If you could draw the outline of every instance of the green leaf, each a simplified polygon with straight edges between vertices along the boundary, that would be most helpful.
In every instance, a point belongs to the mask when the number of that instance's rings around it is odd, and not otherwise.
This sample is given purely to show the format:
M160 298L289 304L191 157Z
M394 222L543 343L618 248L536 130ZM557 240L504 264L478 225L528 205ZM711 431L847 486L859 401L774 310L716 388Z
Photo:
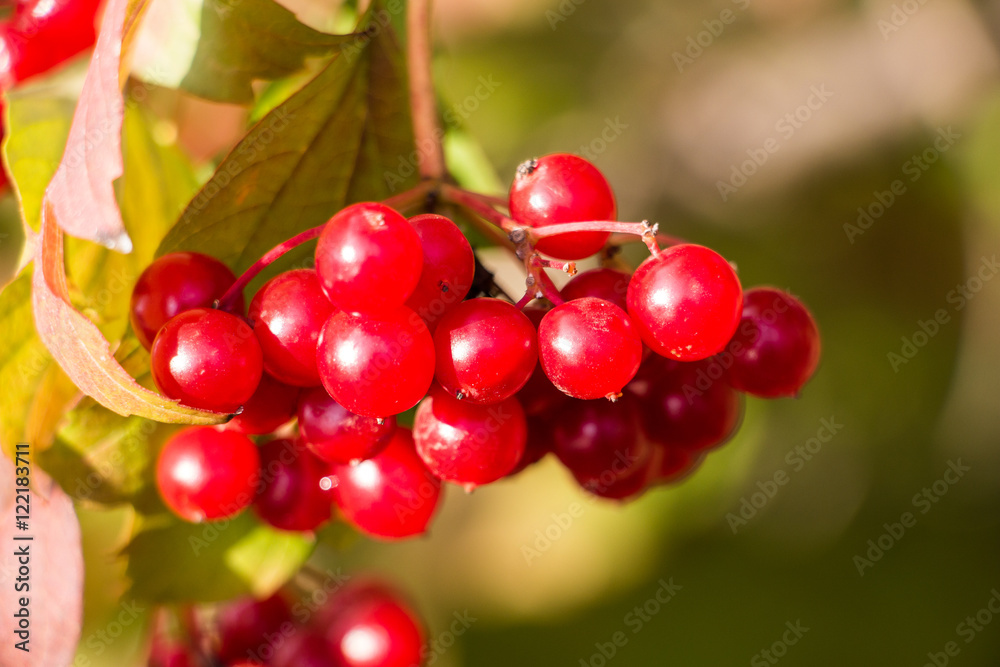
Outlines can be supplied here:
M326 222L337 210L354 201L382 199L416 182L416 173L409 160L414 148L408 108L403 58L392 29L384 28L338 55L306 86L265 116L219 166L214 176L196 196L160 246L158 254L179 250L219 249L223 260L241 272L273 246L297 233ZM302 248L286 257L280 267L304 260L309 250Z
M251 513L245 512L234 519L202 524L183 523L171 517L150 525L139 532L123 552L128 558L127 574L132 582L131 594L140 599L159 603L219 601L246 594L264 597L274 592L296 572L311 554L315 542L299 533L283 532L259 524Z
M332 35L316 31L300 23L291 12L271 0L205 0L201 20L201 37L190 70L181 85L187 91L209 100L249 105L254 102L253 81L258 80L272 80L287 76L303 68L307 57L330 54L339 46L353 39L354 35Z

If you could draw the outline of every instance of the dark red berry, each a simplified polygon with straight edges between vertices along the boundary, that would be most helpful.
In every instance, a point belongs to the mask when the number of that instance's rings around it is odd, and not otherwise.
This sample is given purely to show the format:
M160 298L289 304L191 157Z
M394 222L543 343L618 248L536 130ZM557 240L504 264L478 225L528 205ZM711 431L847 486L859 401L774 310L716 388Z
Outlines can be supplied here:
M276 650L270 667L344 667L334 657L326 640L321 633L307 629L300 629L284 641Z
M423 252L423 267L419 282L405 305L417 313L431 326L448 311L461 303L471 288L475 270L475 259L472 248L459 228L449 219L434 213L410 217L409 222L419 237Z
M147 667L201 667L200 663L193 654L191 649L175 640L156 639L152 645Z
M260 460L256 446L244 435L209 427L191 427L179 431L166 441L157 461L156 480L160 494L167 506L183 519L192 522L220 519L236 515L252 502L260 471Z
M677 483L690 475L702 462L706 458L704 454L678 447L655 446L654 450L655 458L654 477L652 482L656 484L666 484Z
M325 637L339 667L420 667L422 663L425 633L416 614L395 595L373 591L361 596L356 596L341 609L326 630Z
M316 272L310 269L298 269L281 274L267 282L251 301L248 315L262 349L266 371L283 382L300 387L312 387L320 384L316 361L318 340L323 327L335 309L321 289Z
M364 417L351 412L339 404L320 386L303 392L299 402L298 413L300 434L310 450L323 460L332 463L349 463L364 460L374 456L385 447L397 427L395 417L389 417L381 420L371 417Z
M540 461L552 450L553 444L552 430L553 426L551 420L538 417L528 417L526 422L527 426L527 439L525 449L520 460L517 465L507 476L513 476Z
M655 458L651 450L649 457L642 463L634 467L626 476L606 483L601 478L597 479L574 475L577 481L584 489L592 494L605 499L624 501L635 499L647 490L655 478L656 472L654 468Z
M530 320L513 305L500 299L480 298L464 302L445 315L439 322L434 335L437 380L448 392L465 400L481 404L497 403L512 396L525 385L537 365L536 330Z
M468 491L506 476L518 465L524 452L527 436L525 413L515 397L494 405L484 406L457 399L436 387L420 405L415 416L413 434L417 452L430 471L440 479L462 485Z
M261 380L263 369L262 352L252 329L239 317L217 310L199 308L184 312L170 320L158 333L151 351L151 368L154 379L163 394L190 407L219 412L234 413L252 397Z
M253 660L252 664L260 664L271 658L278 643L288 638L295 629L289 604L281 594L275 594L266 599L243 598L227 603L219 612L217 619L219 642L216 656L228 663Z
M608 182L595 166L583 158L568 154L553 154L526 162L519 166L510 190L509 207L512 218L520 224L531 227L539 227L563 223L614 220L617 214L614 195ZM607 232L576 232L542 239L535 245L538 251L557 258L569 260L581 259L597 253L609 239Z
M295 417L300 389L278 382L265 372L256 390L249 400L243 406L243 410L225 425L226 429L249 435L259 435L271 433Z
M404 217L392 209L379 203L360 203L345 208L330 219L320 237L316 251L316 269L323 289L335 306L342 310L372 313L383 313L395 310L403 305L412 294L420 279L423 262L423 253L420 238Z
M562 288L561 293L562 298L567 301L585 297L593 297L605 300L614 304L627 311L627 293L631 276L624 272L608 268L597 268L579 274L574 277Z
M279 529L289 531L313 531L330 519L332 504L331 494L320 485L328 473L328 467L302 444L287 440L273 440L260 447L261 469L261 480L258 493L253 504L254 511L265 522Z
M405 307L380 315L340 312L331 317L323 330L318 351L318 367L323 385L333 398L350 411L363 416L383 418L404 412L417 404L430 387L434 374L434 344L426 325L414 312Z
M573 401L559 411L553 420L553 451L560 460L584 486L610 486L620 480L630 476L636 469L645 465L652 453L651 444L639 438L636 404L630 396L625 395L616 403L604 400L586 401Z
M546 374L556 387L570 396L584 400L616 396L638 371L642 355L642 346L638 333L626 313L612 303L591 297L586 297L561 304L545 315L538 330L539 357Z
M768 287L758 287L745 292L741 322L727 349L733 355L732 365L729 369L729 381L737 389L766 398L796 395L813 374L819 362L821 346L818 328L810 313L800 301L780 290Z
M686 244L670 247L647 259L634 273L627 294L628 311L644 341L653 351L663 356L680 361L695 361L706 358L722 350L735 332L742 308L742 288L734 270L718 253L702 246Z
M197 308L208 308L232 286L236 279L229 268L214 258L199 253L187 252L177 252L162 256L149 265L138 278L131 297L130 319L138 339L146 349L150 349L157 333L166 322L183 312ZM233 312L242 313L245 306L241 295Z
M642 403L640 423L647 438L664 446L701 451L723 444L735 431L742 415L742 400L738 392L730 387L723 379L711 380L705 371L710 361L686 363L663 360L660 379L653 384Z
M353 465L335 465L333 472L335 478L334 495L337 504L346 519L363 532L384 539L397 539L415 536L424 533L438 505L441 491L441 482L429 472L415 451L412 435L408 429L398 428L386 448L375 457Z

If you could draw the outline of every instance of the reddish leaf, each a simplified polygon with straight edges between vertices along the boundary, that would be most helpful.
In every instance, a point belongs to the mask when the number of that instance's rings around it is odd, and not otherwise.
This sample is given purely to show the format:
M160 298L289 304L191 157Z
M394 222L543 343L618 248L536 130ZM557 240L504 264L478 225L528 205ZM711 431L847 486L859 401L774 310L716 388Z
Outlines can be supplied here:
M136 415L161 422L202 424L219 423L225 419L225 415L186 408L139 385L114 358L107 341L96 326L70 304L63 259L63 233L56 224L51 206L43 208L40 246L35 263L32 284L32 300L36 330L44 344L68 376L79 389L109 409L123 416Z
M39 665L68 665L72 663L81 630L83 599L83 559L79 524L71 500L34 462L29 454L30 503L26 530L18 530L16 520L23 520L24 502L20 502L22 512L17 513L14 489L24 489L15 485L15 468L5 456L0 455L0 487L9 490L0 495L0 587L4 592L5 606L0 618L0 665L7 667L25 667ZM30 652L26 653L14 645L22 639L15 634L19 621L14 615L20 608L20 597L29 598ZM21 581L23 560L14 552L27 547L29 572L27 581ZM15 589L17 584L26 584L31 588L27 591ZM30 536L32 540L14 540Z
M132 242L125 229L115 195L113 184L123 173L121 138L124 108L120 75L124 36L134 25L147 3L142 1L131 3L127 0L109 0L104 15L101 30L77 107L62 161L47 191L47 196L63 229L73 236L98 242L110 248L126 253L131 252Z

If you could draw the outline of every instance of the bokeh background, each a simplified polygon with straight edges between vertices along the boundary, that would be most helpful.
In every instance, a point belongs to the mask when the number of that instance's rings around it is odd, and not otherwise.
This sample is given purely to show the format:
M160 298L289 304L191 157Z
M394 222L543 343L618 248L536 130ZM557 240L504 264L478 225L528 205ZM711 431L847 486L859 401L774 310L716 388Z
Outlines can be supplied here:
M311 566L382 572L410 593L430 623L433 665L650 665L925 665L951 641L961 650L948 664L979 667L1000 665L1000 618L985 609L1000 588L1000 251L1000 3L933 0L838 2L831 0L617 0L437 0L437 78L444 108L452 110L448 147L456 174L483 189L501 194L519 161L553 151L581 152L595 161L616 188L622 220L656 220L667 233L712 246L738 265L743 285L771 284L796 293L815 313L825 344L820 370L797 400L749 401L740 433L681 485L655 490L627 506L590 500L553 460L468 496L451 487L430 538L390 546L366 541L337 526L323 532ZM93 639L122 617L126 582L120 550L130 527L128 512L80 505L86 553L86 616L81 654L97 665L142 664L150 609L139 610L113 642ZM177 141L206 168L240 135L247 121L242 110L199 102L165 89L158 96L163 141ZM300 0L286 3L315 27L331 27L331 4ZM4 233L13 235L16 210L8 197L0 205ZM653 603L665 581L679 587L667 604ZM916 524L895 527L908 511ZM787 484L768 485L783 470ZM945 323L927 325L943 309Z

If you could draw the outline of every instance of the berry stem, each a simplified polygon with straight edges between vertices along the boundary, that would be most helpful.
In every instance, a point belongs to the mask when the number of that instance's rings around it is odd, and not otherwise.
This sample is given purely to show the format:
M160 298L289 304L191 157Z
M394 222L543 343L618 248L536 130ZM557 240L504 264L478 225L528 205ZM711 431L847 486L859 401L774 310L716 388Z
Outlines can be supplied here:
M545 258L537 254L531 255L531 261L533 265L543 268L549 268L565 272L571 276L575 276L577 271L575 262L566 262Z
M446 174L446 168L441 141L443 135L438 120L432 73L431 16L431 0L410 0L407 7L408 65L411 110L420 175L425 179L442 180Z
M564 234L579 232L607 232L637 236L647 236L655 226L651 227L648 222L588 221L565 223L532 228L524 228L534 241Z
M244 272L217 302L216 307L225 310L229 310L249 283L266 268L285 254L295 248L307 242L319 237L327 224L326 223L302 232L279 244L267 252ZM425 181L412 188L382 201L383 204L397 210L404 211L422 204L423 200L435 190L436 184L432 181Z
M441 185L441 195L444 200L464 208L509 234L521 227L516 222L496 209L498 199L473 192L446 183Z

